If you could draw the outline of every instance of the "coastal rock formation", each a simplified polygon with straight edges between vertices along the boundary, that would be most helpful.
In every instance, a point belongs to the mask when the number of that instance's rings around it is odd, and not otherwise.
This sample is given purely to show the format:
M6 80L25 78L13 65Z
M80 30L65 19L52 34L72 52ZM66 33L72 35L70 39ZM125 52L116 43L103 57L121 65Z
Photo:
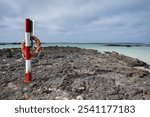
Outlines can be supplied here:
M4 49L0 50L0 91L0 99L53 99L57 100L59 99L63 100L70 99L68 100L76 99L80 100L93 99L99 100L104 99L106 100L123 99L127 100L132 99L150 99L150 73L143 69L137 69L134 67L142 67L147 68L150 66L145 63L137 59L129 57L119 54L115 52L107 52L104 54L91 49L82 49L74 47L44 47L41 54L38 58L32 60L32 69L33 81L29 84L25 84L22 82L24 77L25 67L25 61L22 57L21 49Z
M120 61L121 61L125 62L128 66L133 67L140 66L144 67L149 68L149 64L148 66L146 63L135 58L129 57L118 53L113 51L114 52L107 52L105 53L109 54L110 57L115 58Z

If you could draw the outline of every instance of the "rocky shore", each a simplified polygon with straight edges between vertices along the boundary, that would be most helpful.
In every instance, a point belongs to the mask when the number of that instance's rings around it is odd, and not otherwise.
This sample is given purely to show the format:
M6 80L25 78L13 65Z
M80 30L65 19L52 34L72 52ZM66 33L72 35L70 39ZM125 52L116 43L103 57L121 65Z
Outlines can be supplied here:
M146 99L150 99L150 80L149 65L137 59L121 55L115 52L107 52L103 54L94 50L86 49L82 49L74 47L44 47L41 54L38 58L32 60L32 70L33 80L30 84L26 84L22 82L24 77L25 69L25 61L22 57L20 49L1 49L0 52L0 99L40 99L63 100L67 99L72 100L72 99L85 100L93 99L98 100L119 100ZM141 67L143 69L137 69Z

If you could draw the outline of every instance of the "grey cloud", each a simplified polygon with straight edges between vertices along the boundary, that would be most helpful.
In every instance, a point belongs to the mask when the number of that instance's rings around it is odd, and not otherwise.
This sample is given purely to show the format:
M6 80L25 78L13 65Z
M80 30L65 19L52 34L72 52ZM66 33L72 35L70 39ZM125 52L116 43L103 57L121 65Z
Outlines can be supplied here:
M141 38L141 35L148 38L147 34L150 29L150 22L149 24L150 12L149 14L150 9L149 4L150 4L149 0L121 0L123 1L117 0L43 0L30 0L29 2L25 0L15 0L11 1L7 0L0 0L0 25L8 26L2 29L8 31L13 35L24 31L24 21L26 17L30 18L35 19L36 23L36 30L38 35L42 35L41 38L49 37L58 38L60 37L64 42L66 38L69 38L73 41L73 39L77 38L80 40L84 35L88 35L84 41L93 41L89 38L93 36L97 41L101 41L101 39L106 38L110 39L110 41L113 41L113 38L120 38L124 39L123 36L130 39L129 41L133 38L136 33L137 38ZM0 31L0 38L4 35ZM111 34L107 35L108 31ZM128 38L126 36L128 32ZM43 41L47 41L46 39ZM9 42L9 36L8 39ZM147 41L147 39L144 40Z

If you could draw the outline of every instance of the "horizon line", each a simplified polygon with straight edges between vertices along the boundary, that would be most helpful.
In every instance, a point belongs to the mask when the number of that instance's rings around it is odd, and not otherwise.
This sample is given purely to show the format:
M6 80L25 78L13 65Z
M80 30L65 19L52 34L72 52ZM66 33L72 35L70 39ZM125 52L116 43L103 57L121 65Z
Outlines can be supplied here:
M45 44L58 43L71 44L150 44L150 41L149 43L145 42L41 42L41 44ZM0 42L0 44L20 44L23 42Z

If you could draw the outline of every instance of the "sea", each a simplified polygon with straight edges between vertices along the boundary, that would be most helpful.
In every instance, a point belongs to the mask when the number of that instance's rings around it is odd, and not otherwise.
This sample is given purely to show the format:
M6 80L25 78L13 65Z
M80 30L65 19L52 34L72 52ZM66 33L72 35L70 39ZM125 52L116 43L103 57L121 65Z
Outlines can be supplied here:
M121 54L135 58L136 58L145 62L149 64L150 66L150 45L146 46L148 45L143 44L139 45L141 44L126 44L128 43L122 44L124 43L118 44L111 44L95 43L46 43L41 45L42 47L53 46L59 46L68 47L66 46L72 47L76 47L88 49L94 49L102 53L106 52L110 52L115 51ZM2 45L1 43L0 48L0 49L9 48L21 48L20 44L6 44ZM130 45L131 46L126 46L126 45Z

